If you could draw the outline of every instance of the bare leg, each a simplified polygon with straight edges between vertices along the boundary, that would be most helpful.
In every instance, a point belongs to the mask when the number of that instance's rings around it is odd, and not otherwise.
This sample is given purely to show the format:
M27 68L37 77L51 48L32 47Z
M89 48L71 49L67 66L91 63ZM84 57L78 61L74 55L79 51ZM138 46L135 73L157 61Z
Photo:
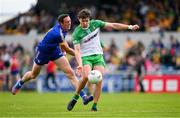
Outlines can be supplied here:
M102 88L102 81L100 81L100 82L96 84L96 86L94 94L94 103L97 103L100 97ZM95 70L99 70L102 74L103 76L104 72L104 67L102 66L94 66L93 70L94 69Z
M34 79L39 75L41 68L41 66L40 66L35 63L33 65L32 71L30 71L26 72L22 78L22 81L25 82L30 81L28 80Z
M88 75L91 70L91 66L87 65L86 64L83 68L83 78L80 82L78 88L76 90L76 94L78 94L79 96L80 91L84 88L88 80Z
M12 91L13 96L14 95L21 89L23 84L28 81L32 79L35 79L38 75L41 69L41 66L40 66L35 63L34 64L32 70L33 71L26 72L22 79L16 82L16 83L13 87L11 93Z
M88 78L86 77L88 77L88 73L91 71L91 67L89 65L85 65L83 68L83 78L80 82L79 80L79 84L76 90L76 92L73 98L68 104L67 108L70 112L72 110L76 103L79 97L79 94L80 94L81 97L82 95L80 93L82 93L82 90L85 86L87 82ZM83 98L83 104L86 105L93 100L93 96L88 97L86 96L84 100Z
M92 84L88 82L87 87L88 85L88 94L90 95L94 93L94 91L93 86L94 88L93 84Z
M75 89L77 89L78 85L78 81L74 73L74 72L71 67L67 59L65 58L67 57L62 56L64 57L58 58L58 59L54 61L60 70L61 69L63 71L71 82Z

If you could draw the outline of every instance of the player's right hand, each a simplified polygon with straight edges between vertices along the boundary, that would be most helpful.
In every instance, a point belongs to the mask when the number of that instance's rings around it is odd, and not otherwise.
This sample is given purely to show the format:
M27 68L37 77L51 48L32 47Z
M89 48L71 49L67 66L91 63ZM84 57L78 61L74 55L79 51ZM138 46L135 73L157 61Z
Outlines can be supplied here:
M83 68L82 66L78 66L76 69L76 73L78 76L82 76Z
M133 25L131 30L138 30L140 27L137 25Z

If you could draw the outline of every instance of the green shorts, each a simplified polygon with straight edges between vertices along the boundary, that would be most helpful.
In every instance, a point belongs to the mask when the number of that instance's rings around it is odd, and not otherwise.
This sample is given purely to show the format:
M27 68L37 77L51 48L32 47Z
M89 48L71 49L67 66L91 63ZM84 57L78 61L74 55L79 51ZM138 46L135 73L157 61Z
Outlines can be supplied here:
M104 56L100 54L96 54L94 55L86 56L82 57L82 61L83 65L90 65L91 67L92 68L97 65L101 65L105 67L105 62L103 57Z

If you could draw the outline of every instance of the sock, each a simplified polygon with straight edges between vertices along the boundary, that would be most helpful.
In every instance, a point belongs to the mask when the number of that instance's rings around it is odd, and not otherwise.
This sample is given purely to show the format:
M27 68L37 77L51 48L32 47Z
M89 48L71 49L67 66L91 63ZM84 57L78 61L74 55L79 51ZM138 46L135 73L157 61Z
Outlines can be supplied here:
M92 108L96 108L97 104L98 103L93 103L93 104Z
M91 93L88 89L87 94L88 96L92 94Z
M20 80L19 82L21 85L21 87L24 83L24 81Z
M86 95L84 91L81 91L80 94L81 98L85 99Z
M73 99L77 101L79 99L79 95L75 94L73 98Z

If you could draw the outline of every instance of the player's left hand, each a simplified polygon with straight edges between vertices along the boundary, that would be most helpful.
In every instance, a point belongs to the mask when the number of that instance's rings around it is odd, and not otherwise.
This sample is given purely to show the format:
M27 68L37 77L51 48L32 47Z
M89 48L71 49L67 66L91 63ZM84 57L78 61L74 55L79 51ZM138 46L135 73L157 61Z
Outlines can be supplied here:
M138 30L140 27L137 25L132 25L132 29L130 30Z
M76 73L79 77L80 76L82 75L83 67L82 66L78 66L76 69Z

